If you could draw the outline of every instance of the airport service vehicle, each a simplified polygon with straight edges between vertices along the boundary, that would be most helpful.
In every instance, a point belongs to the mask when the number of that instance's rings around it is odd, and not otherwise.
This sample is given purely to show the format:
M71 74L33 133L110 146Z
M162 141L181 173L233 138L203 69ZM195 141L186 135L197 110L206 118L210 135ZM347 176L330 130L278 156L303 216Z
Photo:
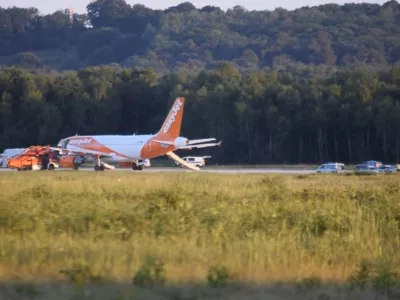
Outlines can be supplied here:
M371 161L366 161L356 165L355 168L357 170L365 170L366 167L371 167L378 168L383 165L383 163L379 161L369 160Z
M211 156L198 156L200 157L192 156L186 156L188 157L183 157L182 160L183 160L189 164L193 165L196 167L201 168L205 167L205 159L207 158L211 158ZM177 166L181 166L182 165L178 162L175 162L176 167Z
M152 166L151 165L150 160L148 159L142 159L144 160L139 160L138 163L139 166L148 167Z
M68 167L59 162L59 155L58 151L51 150L51 146L32 146L25 149L20 153L8 159L6 167L13 169L20 170L54 170L59 168ZM141 160L138 165L142 168L151 166L150 160ZM80 166L83 162L81 157L75 157L73 162L74 166Z
M125 163L130 163L133 170L140 170L144 168L139 163L140 160L149 159L166 155L171 159L189 169L199 171L198 167L188 163L175 154L174 151L182 149L186 150L190 150L194 148L203 148L207 147L220 146L222 142L211 142L217 140L214 138L210 138L190 140L188 138L180 136L182 118L185 98L179 96L175 101L160 130L154 135L149 134L143 135L93 135L71 136L60 140L57 146L51 149L61 151L60 164L76 168L80 167L74 163L76 157L81 157L83 162L88 157L95 159L95 171L101 171L114 168L106 162Z
M59 167L58 158L58 152L50 149L50 146L32 146L25 149L20 153L8 159L7 167L11 169L22 170L43 170L47 169L52 170Z
M0 154L0 167L3 168L7 168L8 160L12 157L23 152L26 149L24 148L12 148L8 149L5 149L3 153Z
M337 173L342 172L344 171L344 167L345 165L341 163L324 163L326 164L322 164L316 171L316 173Z

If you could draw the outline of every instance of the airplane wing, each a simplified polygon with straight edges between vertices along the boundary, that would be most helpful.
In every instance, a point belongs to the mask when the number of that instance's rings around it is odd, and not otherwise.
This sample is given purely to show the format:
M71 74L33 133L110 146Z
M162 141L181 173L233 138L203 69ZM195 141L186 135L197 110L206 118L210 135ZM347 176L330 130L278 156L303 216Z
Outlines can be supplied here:
M191 165L182 159L174 153L171 151L166 154L166 155L176 162L177 162L183 166L184 166L189 169L196 171L197 171L201 170L197 167Z

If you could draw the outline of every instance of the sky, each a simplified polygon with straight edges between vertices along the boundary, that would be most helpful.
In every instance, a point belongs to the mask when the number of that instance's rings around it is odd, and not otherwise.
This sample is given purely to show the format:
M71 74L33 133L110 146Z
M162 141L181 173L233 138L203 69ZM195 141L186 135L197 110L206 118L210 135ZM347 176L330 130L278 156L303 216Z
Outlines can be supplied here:
M208 5L217 6L224 10L234 7L236 5L242 6L249 10L273 10L278 7L281 7L290 10L305 6L314 6L322 4L331 3L343 4L351 2L356 3L360 3L365 2L382 4L387 2L390 0L355 0L351 1L341 0L288 0L284 1L278 0L191 0L126 0L127 3L132 4L142 4L153 9L164 9L187 1L190 2L198 8ZM6 8L10 6L25 7L35 7L39 9L40 13L45 14L51 13L59 9L63 9L71 7L75 13L86 13L86 5L90 3L90 0L0 0L0 6Z

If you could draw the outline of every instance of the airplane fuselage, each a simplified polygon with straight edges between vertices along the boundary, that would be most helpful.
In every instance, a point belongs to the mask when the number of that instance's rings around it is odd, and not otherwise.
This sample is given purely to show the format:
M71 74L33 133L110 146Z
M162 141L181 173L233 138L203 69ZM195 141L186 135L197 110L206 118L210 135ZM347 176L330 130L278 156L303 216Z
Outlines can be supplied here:
M174 151L176 148L170 145L164 145L153 141L155 135L88 135L86 136L73 136L63 139L59 142L58 146L70 151L96 155L103 157L103 160L108 161L123 162L154 158L170 151Z

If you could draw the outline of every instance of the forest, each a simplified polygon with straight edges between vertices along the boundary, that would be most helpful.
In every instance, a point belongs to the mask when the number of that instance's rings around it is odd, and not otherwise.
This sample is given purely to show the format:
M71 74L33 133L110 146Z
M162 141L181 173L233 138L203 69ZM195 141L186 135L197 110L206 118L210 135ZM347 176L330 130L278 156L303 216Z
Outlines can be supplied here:
M71 15L62 11L42 16L36 9L0 8L0 106L0 148L23 147L35 144L54 144L64 137L76 134L136 134L156 133L176 96L183 96L187 98L181 134L190 138L213 137L223 141L223 147L212 151L213 161L223 164L318 163L332 160L354 163L367 159L376 159L388 162L399 162L400 140L398 133L400 126L400 5L392 0L383 5L365 4L325 5L294 10L249 11L237 6L225 12L216 7L207 6L199 9L187 2L163 11L150 9L140 5L129 6L124 0L97 0L88 5L86 15Z
M247 11L244 7L236 6L225 11L213 6L197 8L188 1L164 10L154 10L138 4L130 5L123 0L99 0L89 3L86 14L78 14L60 10L44 16L35 8L24 9L16 7L0 8L0 65L16 65L58 70L77 69L89 66L115 63L125 67L151 67L159 74L165 74L182 68L197 71L204 69L213 69L225 61L229 61L241 70L246 72L267 68L274 68L295 62L305 64L332 66L351 66L362 64L377 66L391 65L400 59L400 4L393 0L382 5L374 4L331 4L312 7L305 7L290 11L280 8L270 11Z

